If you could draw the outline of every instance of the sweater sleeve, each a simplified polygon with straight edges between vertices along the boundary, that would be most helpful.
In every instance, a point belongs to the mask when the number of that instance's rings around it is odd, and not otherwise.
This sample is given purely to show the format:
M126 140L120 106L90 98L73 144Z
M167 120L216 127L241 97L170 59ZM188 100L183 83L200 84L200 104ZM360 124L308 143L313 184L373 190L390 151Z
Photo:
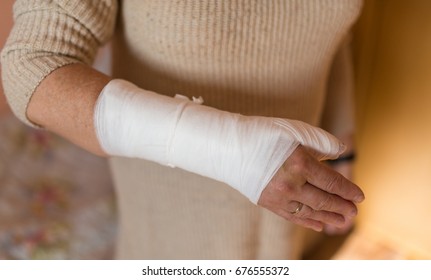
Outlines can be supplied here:
M338 137L345 137L354 134L355 130L354 80L353 75L353 69L350 45L350 36L341 46L334 58L327 86L327 97L321 123L322 128Z
M26 115L27 106L33 93L42 80L53 71L63 66L74 63L80 63L91 64L95 57L98 48L109 40L113 32L117 10L117 0L17 0L13 6L14 18L14 24L1 55L2 78L5 94L9 104L16 116L25 123L34 126Z

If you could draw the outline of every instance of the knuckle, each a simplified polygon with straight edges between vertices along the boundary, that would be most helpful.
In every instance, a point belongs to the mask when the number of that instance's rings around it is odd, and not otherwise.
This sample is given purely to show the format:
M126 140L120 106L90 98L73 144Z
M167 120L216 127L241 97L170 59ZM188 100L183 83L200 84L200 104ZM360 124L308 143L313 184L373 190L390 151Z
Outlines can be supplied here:
M336 174L335 173L328 181L328 183L326 187L326 190L331 193L335 193L336 191L342 183L342 177L340 175Z
M301 174L306 167L307 165L307 157L301 149L299 152L295 152L290 156L286 162L287 163L286 167L290 170L290 173L295 174Z
M276 187L273 192L273 196L275 196L279 198L280 200L284 200L284 202L286 198L290 198L298 196L299 191L298 188L293 185L289 184L281 184Z
M303 156L299 156L301 157L297 157L293 163L291 169L292 167L292 171L296 174L301 174L306 170L308 166L308 162L307 157Z
M283 180L278 182L271 185L274 190L278 193L284 195L288 195L290 196L299 194L300 188L303 184L302 181L296 180L295 179L291 177L292 178L286 178Z
M326 195L324 199L319 201L317 205L316 206L315 210L318 211L330 209L332 209L333 201L332 197L330 195Z
M296 185L292 183L285 183L284 185L283 183L283 188L282 192L286 194L293 195L295 195L297 193L297 189L298 189Z
M301 209L303 210L296 214L297 216L303 219L311 218L312 216L312 212L310 211L305 210L307 209Z

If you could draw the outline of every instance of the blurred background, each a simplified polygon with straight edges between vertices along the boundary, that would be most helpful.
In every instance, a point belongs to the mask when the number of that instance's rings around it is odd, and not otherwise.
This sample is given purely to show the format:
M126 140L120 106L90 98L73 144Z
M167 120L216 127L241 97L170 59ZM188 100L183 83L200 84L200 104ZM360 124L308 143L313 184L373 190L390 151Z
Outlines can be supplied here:
M365 0L362 14L353 31L353 56L355 68L357 132L356 136L357 156L354 172L354 180L366 192L366 200L361 206L356 228L346 236L327 237L307 258L358 259L431 259L431 225L430 221L431 205L431 50L431 0ZM110 258L115 237L115 207L106 163L45 132L37 132L22 125L11 116L0 96L0 258ZM0 5L0 46L2 46L11 21L11 0L1 0ZM107 71L109 63L102 52L95 66ZM94 169L88 177L88 168ZM43 174L50 178L38 178Z
M336 255L340 258L390 258L413 259L431 259L431 93L431 0L365 0L362 15L355 27L353 44L356 82L357 145L358 155L355 171L355 181L366 191L366 201L361 205L357 231Z
M37 130L24 125L13 116L6 104L2 90L0 86L0 259L113 259L117 225L116 207L109 169L106 160L92 155L80 149L63 139L43 130ZM2 48L12 24L12 8L13 0L0 0L0 48ZM104 72L109 72L109 61L105 53L107 49L105 48L100 51L95 67Z

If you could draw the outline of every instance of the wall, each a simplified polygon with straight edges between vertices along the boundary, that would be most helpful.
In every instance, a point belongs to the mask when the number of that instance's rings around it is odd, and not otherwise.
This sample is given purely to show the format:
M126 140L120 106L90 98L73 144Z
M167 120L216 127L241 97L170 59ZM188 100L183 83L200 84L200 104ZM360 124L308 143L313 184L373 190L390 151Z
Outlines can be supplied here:
M431 258L431 225L430 221L431 207L431 16L431 0L381 0L377 1L365 0L363 13L355 29L354 50L356 69L358 134L356 139L358 146L358 160L355 172L356 182L365 189L367 198L360 208L359 223L358 227L363 237L375 240L397 251L406 258Z

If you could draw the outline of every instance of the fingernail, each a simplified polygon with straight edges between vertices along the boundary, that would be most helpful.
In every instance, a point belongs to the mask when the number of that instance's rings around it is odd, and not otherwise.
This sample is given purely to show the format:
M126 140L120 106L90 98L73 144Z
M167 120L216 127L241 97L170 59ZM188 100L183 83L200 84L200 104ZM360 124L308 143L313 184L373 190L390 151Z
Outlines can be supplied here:
M359 203L361 203L363 200L364 202L365 196L361 194L362 195L358 195L354 198L354 202Z

